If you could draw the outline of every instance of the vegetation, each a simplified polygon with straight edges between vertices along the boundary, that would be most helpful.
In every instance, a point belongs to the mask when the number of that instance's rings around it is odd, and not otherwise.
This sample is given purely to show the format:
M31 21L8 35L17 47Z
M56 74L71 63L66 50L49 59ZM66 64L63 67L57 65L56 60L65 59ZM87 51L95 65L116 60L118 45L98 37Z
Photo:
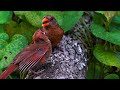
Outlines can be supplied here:
M0 73L9 65L17 54L27 45L31 42L31 39L33 34L37 29L41 28L42 20L43 16L48 15L54 15L60 25L65 31L66 32L72 29L72 28L79 20L80 19L83 24L86 28L86 31L85 31L81 29L79 30L85 37L85 39L81 37L78 38L83 42L83 43L87 50L88 54L88 68L86 76L86 79L119 79L120 75L120 26L120 12L118 11L99 11L87 13L93 18L93 22L91 24L90 28L88 27L87 26L83 19L81 18L84 12L82 11L63 11L65 12L57 11L0 11Z

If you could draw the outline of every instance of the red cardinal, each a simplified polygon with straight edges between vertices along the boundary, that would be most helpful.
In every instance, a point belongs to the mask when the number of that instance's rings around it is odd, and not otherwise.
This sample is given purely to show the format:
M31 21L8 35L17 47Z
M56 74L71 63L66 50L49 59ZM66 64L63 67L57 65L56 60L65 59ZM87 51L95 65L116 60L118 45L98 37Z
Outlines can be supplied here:
M14 59L14 60L8 67L0 76L0 79L4 79L8 77L11 73L17 69L18 69L23 72L25 72L33 69L36 65L40 65L44 63L49 57L52 51L52 48L50 40L48 38L43 31L39 30L39 31L34 33L33 38L33 40L31 44L23 49Z
M53 48L54 47L61 41L61 40L63 36L64 32L64 31L59 25L54 17L50 15L47 15L46 17L45 15L42 21L42 29L45 33L46 31L46 34L51 42Z

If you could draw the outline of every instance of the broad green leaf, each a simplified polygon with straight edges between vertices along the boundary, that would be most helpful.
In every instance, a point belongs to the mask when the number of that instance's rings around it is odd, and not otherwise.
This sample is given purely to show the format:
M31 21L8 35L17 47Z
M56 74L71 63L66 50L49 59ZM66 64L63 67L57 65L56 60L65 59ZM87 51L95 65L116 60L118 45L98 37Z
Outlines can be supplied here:
M53 15L61 26L63 20L64 19L60 17L64 15L60 15L63 14L59 11L16 11L15 14L18 15L25 16L28 22L32 25L39 28L42 26L42 20L45 15Z
M9 39L9 37L7 33L0 33L0 39L2 39L6 41L10 40Z
M118 12L114 11L96 11L96 12L105 16L108 22L109 23L110 23L112 19L116 14Z
M75 24L76 22L77 24L77 22L81 17L83 15L83 11L63 11L65 12L57 11L30 11L20 12L22 11L18 12L19 11L15 12L17 14L15 15L20 15L25 16L27 21L32 25L36 27L41 28L42 22L43 17L46 15L53 15L56 19L59 24L64 30L66 32L72 28Z
M120 31L118 28L117 29L115 25L113 26L110 24L111 25L109 29L109 33L105 28L106 27L103 27L102 23L102 19L99 17L101 16L97 16L93 19L95 20L92 24L90 28L91 28L91 32L97 37L112 43L118 45L120 45Z
M71 29L72 29L72 28L79 20L82 16L83 15L83 11L64 11L63 22L61 26L65 31L65 32Z
M108 49L109 50L105 50L103 46L99 44L95 46L93 52L94 55L98 61L106 65L112 66L116 66L116 67L120 68L120 53L118 52L114 52Z
M110 22L116 24L114 25L119 25L120 28L120 14L119 16L117 15L112 18L112 22Z
M0 24L4 24L7 23L10 19L11 21L12 15L12 11L0 11Z
M3 49L4 55L3 55L1 60L0 63L0 69L4 69L6 67L12 62L14 58L24 47L28 45L27 39L23 36L18 34L16 35L20 35L18 37L22 36L21 37L21 38L16 39L12 41ZM13 38L15 37L17 36L13 36Z
M27 11L26 13L25 11L25 16L28 22L32 25L36 27L40 28L42 24L42 17L40 16L39 15L36 11Z
M0 39L0 50L2 50L8 43L8 42L2 39Z
M116 74L110 74L106 76L105 75L104 79L120 79L118 75Z

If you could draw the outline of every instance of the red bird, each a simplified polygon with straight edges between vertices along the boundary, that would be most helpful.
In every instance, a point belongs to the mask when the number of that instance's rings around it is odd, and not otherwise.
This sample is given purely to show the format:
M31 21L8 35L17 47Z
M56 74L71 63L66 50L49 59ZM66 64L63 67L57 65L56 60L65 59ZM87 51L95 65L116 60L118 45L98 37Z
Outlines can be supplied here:
M39 65L39 66L45 62L49 57L52 51L52 48L51 43L47 36L46 36L45 32L44 32L40 30L39 31L34 33L33 38L33 40L31 44L23 49L14 59L13 61L4 72L0 75L0 79L4 79L8 77L12 72L18 69L23 72L25 72L31 70L36 66Z
M60 42L63 36L64 32L64 30L60 27L55 18L56 17L50 16L52 15L47 15L46 17L45 15L42 21L42 29L45 33L46 31L46 34L51 42L53 48Z

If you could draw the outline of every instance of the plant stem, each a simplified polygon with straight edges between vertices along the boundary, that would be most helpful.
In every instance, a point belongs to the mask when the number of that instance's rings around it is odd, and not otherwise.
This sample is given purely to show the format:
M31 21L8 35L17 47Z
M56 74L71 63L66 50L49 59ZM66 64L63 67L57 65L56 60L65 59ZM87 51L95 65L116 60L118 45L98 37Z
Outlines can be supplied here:
M11 75L8 76L10 77L8 78L13 79Z
M93 43L92 38L90 33L90 29L88 28L83 18L81 20L82 24L83 23L87 30L86 31L88 32L88 36L90 40L92 46Z
M88 49L88 46L87 45L82 38L74 33L75 36L79 39L80 39L84 46Z

